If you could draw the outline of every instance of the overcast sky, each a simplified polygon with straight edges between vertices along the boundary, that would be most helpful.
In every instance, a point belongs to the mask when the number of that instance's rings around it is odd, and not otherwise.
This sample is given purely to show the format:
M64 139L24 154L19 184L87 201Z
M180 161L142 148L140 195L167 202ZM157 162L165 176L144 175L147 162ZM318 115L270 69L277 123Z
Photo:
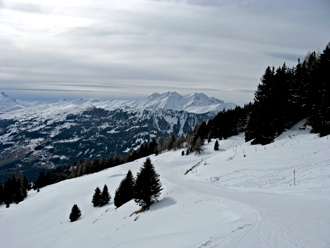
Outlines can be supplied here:
M0 0L0 91L4 91L13 98L39 100L88 97L115 99L126 99L146 97L154 92L176 91L181 94L200 92L228 102L243 104L253 100L254 93L267 66L281 66L285 61L288 66L295 66L299 57L303 59L309 51L323 51L330 39L330 0L322 0L173 0Z

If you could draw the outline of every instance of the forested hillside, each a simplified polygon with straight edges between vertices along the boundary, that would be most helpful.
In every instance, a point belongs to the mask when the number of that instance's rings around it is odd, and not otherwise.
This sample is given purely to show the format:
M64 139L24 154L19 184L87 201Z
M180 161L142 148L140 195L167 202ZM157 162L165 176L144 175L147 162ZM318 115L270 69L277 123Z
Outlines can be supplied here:
M253 143L267 144L273 141L277 136L297 122L303 119L307 119L307 124L311 126L313 132L318 133L322 136L326 135L330 133L330 96L329 92L330 78L330 42L323 52L319 54L315 52L308 54L302 63L299 59L297 64L294 68L289 68L285 65L276 69L273 67L267 67L256 92L252 109L247 122L246 134L246 140L254 139Z

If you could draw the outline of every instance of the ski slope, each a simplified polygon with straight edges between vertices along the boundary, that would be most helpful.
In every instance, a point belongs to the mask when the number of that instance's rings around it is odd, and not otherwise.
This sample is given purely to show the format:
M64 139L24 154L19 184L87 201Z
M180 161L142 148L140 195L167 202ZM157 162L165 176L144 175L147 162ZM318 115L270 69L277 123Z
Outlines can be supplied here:
M244 248L269 247L294 248L311 247L326 248L330 246L330 137L319 137L297 126L280 136L274 143L265 146L245 144L243 134L220 141L220 151L213 151L214 141L204 146L204 153L197 155L181 156L181 151L169 152L151 158L164 188L159 202L152 205L149 211L131 215L140 208L132 201L117 209L113 204L114 192L130 168L135 176L145 160L145 158L97 173L61 182L41 189L39 193L31 191L27 199L17 205L13 204L10 208L0 207L0 231L1 247L23 247L28 248L55 247L87 247L197 247L239 247ZM101 188L106 183L113 200L109 204L101 208L94 208L91 202L95 187ZM70 223L68 218L73 204L77 204L82 212L82 218L76 222ZM294 186L294 168L296 172L296 185Z

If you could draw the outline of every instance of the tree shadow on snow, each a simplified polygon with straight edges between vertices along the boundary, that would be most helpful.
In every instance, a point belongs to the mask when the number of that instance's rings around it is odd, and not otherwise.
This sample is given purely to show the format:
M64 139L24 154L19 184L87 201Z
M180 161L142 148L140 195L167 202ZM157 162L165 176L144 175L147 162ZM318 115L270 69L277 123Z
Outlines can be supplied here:
M158 202L155 203L150 206L150 211L155 211L159 210L163 208L170 207L168 206L175 205L177 203L174 199L170 197L167 197L163 199Z

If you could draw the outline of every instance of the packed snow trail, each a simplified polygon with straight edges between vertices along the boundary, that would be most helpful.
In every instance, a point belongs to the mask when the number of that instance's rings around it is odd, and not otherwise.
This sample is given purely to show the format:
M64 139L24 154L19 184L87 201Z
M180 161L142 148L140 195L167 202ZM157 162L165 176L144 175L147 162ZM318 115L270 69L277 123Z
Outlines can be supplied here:
M246 221L242 218L236 229L234 228L227 234L213 232L212 236L197 247L258 247L263 248L274 247L298 248L311 247L322 247L326 248L330 243L329 233L326 231L329 226L330 220L330 202L326 200L310 200L312 199L296 196L289 196L260 192L243 192L219 188L208 183L190 180L185 180L179 177L166 176L164 185L171 185L180 191L181 195L189 196L192 201L199 199L204 202L203 215L207 212L212 211L208 206L207 202L216 202L217 200L240 208L234 210L240 212L243 208ZM209 223L214 225L214 231L222 225L221 217L213 216L220 222L216 223ZM320 218L319 213L327 213ZM217 215L220 216L224 213L218 212ZM315 230L324 230L316 233Z
M285 247L289 248L304 247L328 247L330 243L329 233L326 231L329 226L330 220L330 214L327 209L330 209L330 202L319 200L311 200L307 198L287 196L272 194L252 192L248 193L222 189L217 188L213 188L208 185L199 184L195 183L193 189L198 192L233 201L243 205L247 205L255 211L255 224L245 227L250 230L246 232L245 236L241 238L240 242L236 245L238 237L233 237L231 242L223 245L219 242L213 242L212 247ZM321 216L318 213L328 213ZM314 231L316 230L324 230L322 231Z

